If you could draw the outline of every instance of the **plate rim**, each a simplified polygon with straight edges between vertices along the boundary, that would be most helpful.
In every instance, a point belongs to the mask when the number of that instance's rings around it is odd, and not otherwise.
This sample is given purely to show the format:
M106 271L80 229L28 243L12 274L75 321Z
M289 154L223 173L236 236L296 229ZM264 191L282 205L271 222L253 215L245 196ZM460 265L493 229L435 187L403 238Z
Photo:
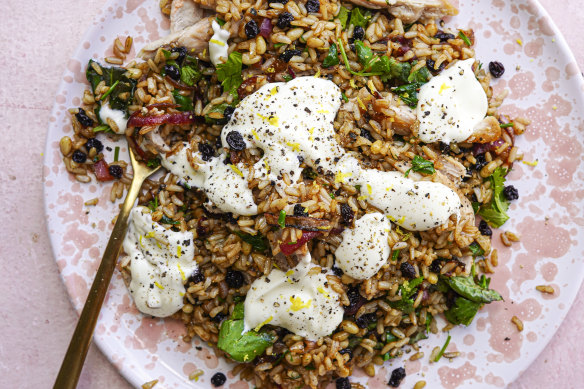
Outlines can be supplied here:
M560 319L557 323L557 328L553 328L553 334L543 342L538 342L539 349L537 353L530 352L525 358L529 361L522 370L516 370L507 385L517 381L541 354L554 337L574 304L576 298L584 283L584 272L579 272L576 281L579 286L567 297L562 296L562 302L570 301L566 305L567 309L561 310ZM584 77L574 54L562 33L549 13L538 0L524 0L536 7L538 15L546 18L551 29L556 43L560 45L559 50L572 63L577 67L576 82L582 87L584 83ZM63 277L63 273L57 264L58 256L56 236L50 231L51 227L48 218L50 214L48 201L49 197L49 190L46 184L46 174L42 173L44 224L48 235L51 252L62 284L65 289L68 299L71 304L78 320L81 308L76 308L72 294ZM144 377L138 373L143 371L139 366L134 369L116 364L112 357L114 351L109 342L95 336L92 341L97 345L100 351L120 375L132 386L140 388L144 381ZM97 13L92 19L90 24L80 38L76 47L66 61L80 57L83 52L83 42L88 41L97 26L101 24L100 18L107 13L107 9L119 4L123 0L107 0ZM52 124L49 120L47 126L44 150L43 165L50 165L46 163L52 151L49 134ZM61 79L54 92L58 92L66 88L67 84L63 78L67 71L66 66L61 75ZM56 117L58 112L58 104L54 102L51 110L50 117ZM203 387L193 381L194 388ZM507 3L513 3L513 0L503 0ZM580 87L580 95L584 93ZM584 98L582 107L584 111Z

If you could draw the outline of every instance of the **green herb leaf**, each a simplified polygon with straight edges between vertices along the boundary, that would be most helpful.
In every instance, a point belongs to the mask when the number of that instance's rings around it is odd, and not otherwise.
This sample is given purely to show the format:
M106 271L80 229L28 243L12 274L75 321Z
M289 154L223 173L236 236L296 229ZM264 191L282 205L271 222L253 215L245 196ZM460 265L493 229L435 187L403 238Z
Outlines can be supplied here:
M500 127L503 128L508 128L513 126L515 124L512 122L504 124L500 124Z
M435 173L435 169L434 165L432 161L429 161L417 155L413 157L412 165L412 169L416 172L420 172L426 174L433 174Z
M485 254L485 252L482 248L477 242L473 242L468 246L473 256L474 257L481 256Z
M174 90L173 89L172 94L175 100L176 104L180 105L177 109L180 111L191 111L194 109L192 99L186 96L181 95L178 90Z
M151 211L155 211L158 207L158 196L154 197L154 200L152 200L148 203L148 207Z
M212 107L205 116L205 122L208 124L218 124L223 119L218 119L210 117L209 114L212 113L221 113L221 115L224 115L224 112L227 106L230 106L226 103L216 105Z
M237 235L245 242L251 245L254 250L260 252L265 252L268 247L268 243L265 237L260 234L252 235L244 233L240 231L232 231Z
M225 321L221 324L217 346L235 360L239 362L250 362L257 356L263 354L266 348L270 346L275 340L275 336L264 332L256 332L252 330L243 334L244 327L244 323L243 319L235 320L230 319Z
M372 16L370 11L366 10L362 10L361 8L356 7L352 9L349 25L350 23L354 26L359 26L365 28L368 24Z
M332 43L329 48L328 54L327 55L323 61L322 65L326 68L339 64L339 61L337 47L335 43Z
M462 39L465 43L466 45L471 46L472 44L469 38L465 35L463 31L459 30L459 32L458 37Z
M283 210L279 211L278 224L282 229L286 227L285 226L286 212Z
M96 61L90 60L87 67L86 73L86 77L91 86L94 93L101 81L104 81L106 86L111 87L105 96L109 98L109 104L112 109L124 111L128 116L128 107L132 102L137 81L126 76L127 69L119 67L106 67L102 66ZM94 63L102 69L102 74L97 73L92 65ZM102 97L102 102L105 97Z
M445 343L436 357L435 356L434 362L438 362L441 358L450 342L451 338L451 337L449 334Z
M362 41L355 41L355 51L357 55L359 61L364 67L365 68L367 64L371 61L373 57L373 53L371 49L365 45Z
M504 197L503 191L505 184L505 177L507 173L507 169L500 167L498 167L489 178L491 181L491 186L493 193L491 202L482 206L478 213L491 227L497 228L503 225L509 218L506 212L509 206L509 201Z
M292 80L293 79L291 75L285 74L282 76L286 83L287 82L288 82Z
M401 250L401 249L397 250L393 250L392 254L391 261L395 261L394 262L398 260L399 254Z
M233 52L229 54L227 62L216 66L217 79L222 83L223 90L230 93L237 98L237 90L243 81L242 74L242 54L238 52Z
M158 167L160 164L160 160L157 156L156 158L151 159L147 161L147 166L153 168Z
M399 293L401 296L401 300L395 301L390 301L389 304L392 308L398 309L408 314L414 311L413 305L414 303L413 296L416 292L417 288L423 281L423 277L419 277L409 281L405 281L399 288Z
M462 297L458 297L455 301L454 305L444 313L447 320L451 323L456 325L461 324L468 326L473 320L482 304L480 303L474 302Z
M346 102L350 101L349 100L345 93L343 92L341 92L343 101Z
M238 302L234 307L234 309L231 316L231 319L235 320L239 320L244 318L244 302Z
M455 276L446 279L446 281L453 290L461 296L471 301L479 303L488 303L502 300L502 297L496 290L486 289L476 284L471 276L465 277L459 276Z
M423 67L411 73L407 78L408 82L424 82L422 83L428 82L431 77L431 75L427 67Z
M222 19L218 17L215 18L215 19L220 26L222 26L226 23L225 20Z
M410 338L409 344L413 344L416 343L421 340L427 339L428 337L425 331L419 331L419 332L414 335L414 336Z
M172 52L164 49L161 49L163 54L166 60L167 59L168 59L172 53L170 53Z
M347 23L349 16L350 12L346 7L342 6L336 18L339 19L340 22L343 29L345 29L347 25Z
M176 225L181 223L179 222L169 218L165 215L163 215L161 219L158 221L162 224L167 224Z
M183 83L187 85L192 86L202 78L202 74L196 66L192 65L185 65L180 68L180 79Z
M418 102L417 93L419 89L424 83L420 82L414 82L409 84L403 85L392 89L393 93L399 96L402 101L412 108L416 108Z
M478 202L473 202L471 203L473 210L474 214L476 215L478 212L480 208L480 205L482 205Z
M99 132L113 132L109 126L107 125L99 125L101 126L94 127L92 131L96 133Z
M119 158L120 147L118 146L116 146L114 150L114 162L117 162Z

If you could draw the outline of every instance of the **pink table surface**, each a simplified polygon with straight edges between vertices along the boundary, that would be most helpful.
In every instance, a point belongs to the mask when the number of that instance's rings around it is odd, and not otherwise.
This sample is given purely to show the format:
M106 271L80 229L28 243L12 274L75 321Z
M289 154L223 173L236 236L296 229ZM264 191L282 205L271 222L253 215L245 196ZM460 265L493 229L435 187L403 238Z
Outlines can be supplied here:
M0 231L0 304L1 308L0 366L1 388L43 388L52 386L77 318L58 273L51 251L47 232L43 219L42 173L41 168L48 120L58 82L68 60L97 11L103 7L107 0L62 0L58 1L4 0L0 2L1 25L0 88L0 121L4 141L0 142L0 198L7 209ZM574 306L546 349L510 388L583 388L584 381L584 289L581 289ZM580 65L584 65L584 44L579 27L584 23L584 11L581 7L581 0L540 0L565 36ZM97 348L92 345L81 377L79 388L127 388L131 387Z

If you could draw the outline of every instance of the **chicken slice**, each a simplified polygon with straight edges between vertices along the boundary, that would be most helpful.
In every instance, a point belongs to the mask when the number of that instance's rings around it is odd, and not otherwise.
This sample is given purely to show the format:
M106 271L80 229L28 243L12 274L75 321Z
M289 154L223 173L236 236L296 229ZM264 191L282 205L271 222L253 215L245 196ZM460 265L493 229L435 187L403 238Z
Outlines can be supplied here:
M458 10L447 0L349 0L354 4L372 9L379 9L386 8L391 15L402 20L403 23L412 23L418 20L427 20L451 16L458 14Z
M183 30L195 24L204 17L204 10L193 0L173 0L171 9L170 18L171 25L170 28L171 33L175 33Z
M488 143L497 140L501 137L502 130L498 121L495 117L491 116L487 116L473 128L473 132L466 142L481 143Z
M197 52L201 52L208 47L208 42L213 33L211 26L212 18L206 18L200 20L193 25L180 31L172 33L162 38L148 44L140 51L139 56L144 59L152 58L160 47L177 47L181 46L185 47L190 51Z

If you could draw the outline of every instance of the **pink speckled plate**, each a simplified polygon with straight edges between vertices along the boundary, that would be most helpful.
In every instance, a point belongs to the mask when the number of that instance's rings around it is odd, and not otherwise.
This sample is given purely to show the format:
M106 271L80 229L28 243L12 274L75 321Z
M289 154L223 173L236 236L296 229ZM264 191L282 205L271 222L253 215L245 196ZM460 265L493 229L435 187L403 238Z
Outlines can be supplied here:
M408 376L402 387L409 387L422 378L428 382L428 387L504 387L521 374L546 345L570 308L584 275L584 239L583 228L584 187L583 150L584 84L576 63L566 44L544 10L534 1L462 1L461 13L448 25L474 28L477 39L477 57L486 64L493 59L503 62L506 68L505 76L494 83L495 91L512 90L501 112L532 118L533 124L518 142L528 161L540 161L536 167L518 163L509 178L519 189L522 199L510 208L511 219L504 229L520 232L522 240L511 249L501 246L497 232L494 240L499 252L499 265L491 285L504 296L506 302L492 304L483 309L470 327L453 329L449 351L460 350L461 357L429 364L428 356L434 346L443 344L446 336L442 334L421 343L426 356L415 362L405 361ZM46 215L55 258L75 309L81 309L111 230L111 221L118 206L108 200L111 185L80 184L68 174L62 164L58 144L61 137L72 133L67 107L79 106L85 85L84 68L89 59L101 60L111 54L111 44L116 36L133 35L136 49L168 32L168 21L161 15L156 1L134 0L111 0L91 27L65 70L50 121L44 161L44 179ZM115 275L96 329L95 342L135 387L154 379L160 380L157 388L208 387L213 372L230 370L229 364L216 358L213 352L198 340L189 345L181 341L182 323L144 318L135 308L119 274ZM357 372L355 378L372 388L385 387L391 370L405 363L403 359L384 364L374 379ZM534 289L538 284L552 284L555 295L543 295ZM228 388L248 388L247 384L228 374ZM520 334L510 320L514 314L524 321L525 329ZM189 381L188 374L199 368L206 372L197 382ZM92 207L84 206L84 202L99 197L99 205ZM120 143L122 157L126 156L125 144Z

